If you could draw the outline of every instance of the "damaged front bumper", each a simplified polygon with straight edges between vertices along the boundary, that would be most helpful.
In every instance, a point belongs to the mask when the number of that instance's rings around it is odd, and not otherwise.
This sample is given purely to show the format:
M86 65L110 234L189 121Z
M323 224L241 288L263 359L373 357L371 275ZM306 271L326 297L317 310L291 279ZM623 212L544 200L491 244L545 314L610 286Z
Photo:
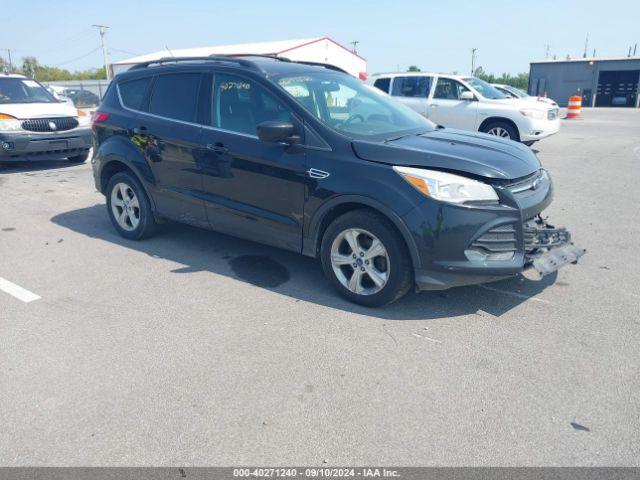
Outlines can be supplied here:
M528 278L537 279L554 272L566 265L577 263L578 259L585 254L586 250L576 246L571 240L571 234L564 228L556 228L548 223L539 215L524 224L525 260L524 273Z

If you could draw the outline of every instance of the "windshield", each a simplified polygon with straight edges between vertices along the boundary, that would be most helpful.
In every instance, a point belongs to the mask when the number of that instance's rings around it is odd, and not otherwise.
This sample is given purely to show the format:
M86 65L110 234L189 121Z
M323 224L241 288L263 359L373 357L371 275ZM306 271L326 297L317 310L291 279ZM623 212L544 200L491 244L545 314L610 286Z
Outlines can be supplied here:
M44 87L34 80L25 78L0 78L0 104L23 103L53 103L57 101Z
M321 72L308 75L278 77L276 83L311 113L323 122L334 129L353 136L364 137L390 136L415 131L420 133L435 130L434 124L409 108L393 100L387 95L375 88L364 84L358 80L347 75L330 72Z
M504 99L509 97L497 89L488 83L484 81L474 77L468 77L463 79L469 84L479 93L485 98L490 99Z

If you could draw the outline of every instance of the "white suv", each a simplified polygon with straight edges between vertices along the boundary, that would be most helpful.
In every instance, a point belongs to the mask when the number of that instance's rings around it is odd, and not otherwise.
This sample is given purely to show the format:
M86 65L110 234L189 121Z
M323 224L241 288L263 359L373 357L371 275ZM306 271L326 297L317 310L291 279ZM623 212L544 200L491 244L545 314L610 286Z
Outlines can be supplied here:
M37 81L20 75L0 73L0 163L16 161L57 160L67 158L70 162L81 163L87 159L92 143L92 133L89 116L75 107L57 99Z
M509 98L488 83L474 77L420 72L409 72L405 73L373 74L367 82L392 96L434 122L447 127L465 130L479 131L522 142L529 145L538 140L556 133L559 129L559 108L541 102L537 105L525 100Z

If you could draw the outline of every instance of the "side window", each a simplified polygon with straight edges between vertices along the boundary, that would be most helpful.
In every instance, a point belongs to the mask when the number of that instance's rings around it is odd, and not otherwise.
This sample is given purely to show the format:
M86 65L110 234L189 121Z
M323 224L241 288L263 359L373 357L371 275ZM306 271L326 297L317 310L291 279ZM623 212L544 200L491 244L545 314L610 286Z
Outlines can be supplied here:
M194 122L196 117L198 93L201 77L201 73L179 73L175 74L167 74L158 76L154 85L149 108L149 112L153 114L168 118L190 122Z
M407 76L405 77L395 77L393 82L392 95L394 96L413 97L424 98L428 97L431 86L431 77L425 76Z
M453 79L445 78L439 78L436 85L433 99L440 99L459 100L461 93L469 90L459 82Z
M294 119L287 108L271 94L253 81L232 75L222 74L215 74L212 115L212 126L222 129L245 134L256 135L256 126L262 122L272 120L286 121L290 122Z
M124 106L136 110L141 110L147 88L151 80L151 77L146 77L135 80L132 80L121 83L117 86Z
M387 93L389 92L390 82L391 78L379 78L381 79L377 79L374 83L374 87L375 87Z

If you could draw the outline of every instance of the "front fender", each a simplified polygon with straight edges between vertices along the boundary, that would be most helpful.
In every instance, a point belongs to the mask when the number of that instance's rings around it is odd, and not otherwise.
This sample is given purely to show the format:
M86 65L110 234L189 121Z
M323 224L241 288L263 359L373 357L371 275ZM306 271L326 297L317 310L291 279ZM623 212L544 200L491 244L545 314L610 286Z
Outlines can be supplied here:
M417 268L419 265L419 256L417 248L409 229L399 215L382 203L370 197L359 195L348 194L336 196L326 202L318 208L310 220L308 230L303 237L303 241L302 254L309 256L316 257L321 240L321 232L320 228L325 217L329 212L340 205L351 204L357 204L377 210L393 223L400 232L408 248L411 258L413 266Z

